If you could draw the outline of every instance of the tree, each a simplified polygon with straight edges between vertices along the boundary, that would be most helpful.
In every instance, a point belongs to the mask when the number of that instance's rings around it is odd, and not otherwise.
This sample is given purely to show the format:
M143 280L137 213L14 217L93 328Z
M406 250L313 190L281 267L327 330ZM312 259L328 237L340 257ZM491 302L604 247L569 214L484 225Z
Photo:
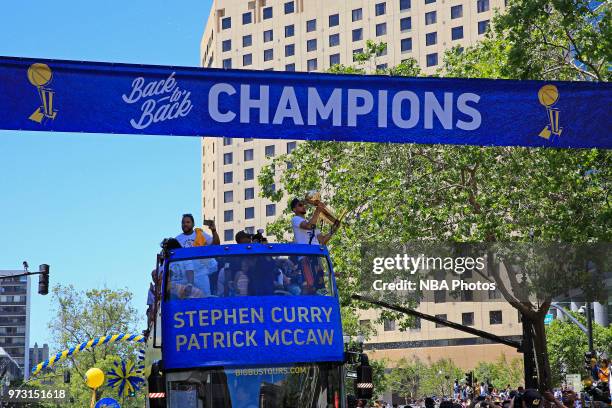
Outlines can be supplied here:
M272 184L280 171L282 188L271 194L264 191L264 196L278 202L287 196L303 196L307 190L316 189L322 192L325 201L338 210L348 210L342 230L330 244L339 278L338 282L343 305L357 309L370 306L350 302L350 296L363 279L360 261L361 244L373 241L397 245L415 239L428 240L493 243L507 241L529 242L531 237L543 242L576 242L609 241L612 237L612 210L609 197L612 155L609 151L591 150L535 149L513 147L429 146L352 143L304 142L289 155L277 157L271 165L262 170L258 181L264 187ZM510 3L509 15L495 17L491 33L480 43L463 51L457 48L447 52L439 75L463 77L539 79L609 79L609 53L609 5L605 4L582 14L585 2L516 0ZM513 297L514 290L500 285L505 298L524 315L523 323L535 340L533 347L541 388L549 388L551 375L547 355L543 320L552 298L528 302ZM269 226L269 232L281 240L290 230L286 217ZM399 69L389 69L385 73L409 76L419 75L418 66L411 61ZM556 40L562 34L560 41L570 50L566 65L561 65L561 48L546 42L552 34ZM405 318L400 324L405 327L411 323ZM336 67L335 72L342 73L342 67ZM539 29L551 35L542 36ZM588 43L598 40L598 46ZM392 318L384 311L383 317Z
M520 358L516 358L510 361L506 360L505 355L502 355L497 361L479 362L474 369L474 375L478 382L486 382L487 380L497 389L503 389L509 384L513 390L519 386L524 384L523 375L523 364Z
M131 303L133 296L128 290L94 289L80 292L71 286L58 286L53 289L53 304L55 319L49 323L50 334L53 339L52 345L59 351L66 349L92 339L110 334L131 333L139 333L141 318ZM106 373L118 360L136 360L136 345L124 343L109 345L99 345L91 349L74 354L64 362L55 364L55 374L41 374L41 379L62 388L69 386L69 391L74 400L73 407L89 406L91 398L91 391L85 384L83 380L85 373L89 368L97 367ZM121 407L141 407L144 402L144 393L138 393L136 398L127 398ZM104 385L100 390L103 397L107 396L117 398L117 391ZM70 384L63 384L63 371L68 369L72 372Z
M402 358L391 371L387 378L388 389L402 397L407 405L409 399L416 399L422 395L421 389L427 368L418 358L416 358L409 360Z
M432 395L444 397L452 396L453 386L454 380L460 378L463 372L456 366L452 360L448 359L440 359L429 366L425 371L422 383L422 391L424 395Z
M559 386L565 379L565 374L579 374L585 372L584 363L584 353L588 351L588 342L586 334L581 331L580 328L569 320L565 321L556 319L546 329L546 335L552 374L552 382L554 386ZM593 326L593 337L595 350L604 353L611 357L612 353L612 326L606 328L594 323ZM571 314L586 326L586 319L582 316L576 313Z

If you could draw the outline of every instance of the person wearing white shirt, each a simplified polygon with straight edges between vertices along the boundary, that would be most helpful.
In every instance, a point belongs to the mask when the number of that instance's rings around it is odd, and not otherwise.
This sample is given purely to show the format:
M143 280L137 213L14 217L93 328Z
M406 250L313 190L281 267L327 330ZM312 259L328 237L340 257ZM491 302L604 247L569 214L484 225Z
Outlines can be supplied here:
M212 233L212 235L205 232L200 228L194 228L194 224L195 224L193 215L189 214L183 214L182 219L181 226L183 233L175 237L183 248L208 245L220 245L220 239L216 230L215 224L211 221L207 224Z
M292 220L292 224L294 235L294 243L303 244L325 245L331 237L331 234L322 234L320 230L316 228L316 225L320 215L320 209L317 208L310 219L305 220L306 210L304 202L298 198L294 198L290 203L291 209L295 214Z

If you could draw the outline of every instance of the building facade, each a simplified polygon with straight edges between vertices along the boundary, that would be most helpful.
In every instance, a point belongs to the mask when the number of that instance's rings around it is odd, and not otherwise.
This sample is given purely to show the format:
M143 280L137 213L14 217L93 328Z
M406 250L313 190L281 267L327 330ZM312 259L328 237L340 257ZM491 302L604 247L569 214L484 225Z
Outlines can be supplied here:
M29 363L31 367L34 367L40 363L43 362L49 358L49 349L48 344L44 344L40 348L36 342L34 346L29 348Z
M0 280L0 346L19 366L27 378L29 371L29 349L29 335L30 287L29 277L22 276L20 277L9 277ZM2 275L7 276L20 274L24 271L2 271Z
M395 66L410 57L415 58L425 73L432 75L441 64L444 51L455 46L469 46L482 38L496 9L504 9L504 0L252 0L214 0L200 46L201 63L202 67L288 71L324 72L334 64L353 65L353 55L364 50L367 39L387 43L387 50L373 63L362 68L369 70ZM215 218L222 242L231 243L239 230L254 231L265 226L283 212L285 203L275 204L261 197L257 177L261 170L274 156L291 152L296 146L296 141L254 140L243 134L243 138L202 137L202 201L204 218ZM392 321L376 326L377 313L365 310L360 316L362 324L375 326L377 334L369 339L366 347L373 358L389 358L392 362L415 355L425 362L451 357L461 368L471 369L480 361L490 361L505 356L508 360L520 356L514 349L425 321L413 329L401 332ZM437 298L422 303L418 310L503 336L516 339L522 332L517 311L505 302L494 298L471 302Z
M370 69L396 66L409 57L415 58L426 74L434 73L441 63L444 51L454 46L468 46L482 38L496 9L504 9L504 0L237 0L214 0L200 45L201 63L202 67L288 71L325 71L335 64L352 65L354 53L363 51L367 40L387 43L387 50L373 63L363 68ZM254 140L247 137L230 139L203 137L202 142L202 204L204 218L212 218L216 220L222 242L233 242L234 235L240 230L255 231L275 219L285 209L261 197L257 177L261 169L274 156L289 152L297 145L294 141Z

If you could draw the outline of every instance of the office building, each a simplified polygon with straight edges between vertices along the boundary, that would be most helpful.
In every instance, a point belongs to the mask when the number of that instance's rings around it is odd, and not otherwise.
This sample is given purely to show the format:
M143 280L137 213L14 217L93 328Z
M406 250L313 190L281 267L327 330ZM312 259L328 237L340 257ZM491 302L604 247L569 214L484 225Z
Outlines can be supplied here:
M433 74L442 62L444 51L454 46L469 46L483 37L496 8L503 9L503 0L294 0L214 0L200 46L201 66L214 68L289 71L324 72L334 64L353 65L353 55L364 50L367 39L387 43L387 50L377 57L375 63L363 66L367 70L396 66L409 57L415 58L426 74ZM253 231L275 220L284 210L285 202L275 204L261 197L257 177L262 167L273 157L293 151L299 142L283 140L254 140L245 135L239 138L202 138L202 193L204 218L216 218L222 242L233 243L234 235L241 230ZM473 368L479 361L492 360L504 355L508 360L520 356L514 349L424 321L416 328L403 333L391 321L379 326L376 335L369 339L366 347L373 358L389 358L392 362L416 354L425 362L450 356L461 368ZM516 339L522 331L517 311L504 301L456 301L438 298L423 302L418 310L496 334ZM360 315L363 324L373 324L378 314L364 310Z
M40 348L36 342L34 346L29 348L29 361L30 367L34 367L39 364L43 362L49 358L49 346L45 342Z
M27 378L29 371L29 355L28 351L29 341L29 320L30 298L30 283L28 277L23 276L19 277L11 277L0 280L0 346L19 366ZM2 271L2 275L7 276L20 274L24 271Z
M496 8L504 8L504 1L500 0L250 0L214 0L200 45L201 66L206 67L262 70L322 72L336 64L352 65L354 53L363 51L367 40L387 43L387 50L376 58L376 62L363 67L369 70L393 66L410 57L415 58L426 73L434 73L441 63L444 51L456 45L465 46L475 43L483 36ZM295 141L254 140L243 134L243 138L224 139L211 137L202 139L202 181L203 217L216 219L222 242L233 242L234 234L241 230L254 231L272 221L282 212L286 203L275 204L261 197L257 177L261 169L272 157L289 152L297 146Z

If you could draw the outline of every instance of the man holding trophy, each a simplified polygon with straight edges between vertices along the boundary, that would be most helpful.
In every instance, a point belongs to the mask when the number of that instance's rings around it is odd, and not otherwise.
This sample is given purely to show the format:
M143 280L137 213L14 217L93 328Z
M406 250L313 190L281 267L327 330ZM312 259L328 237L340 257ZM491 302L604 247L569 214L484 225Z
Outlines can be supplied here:
M320 199L320 193L311 190L306 196L305 201L295 198L290 202L291 209L295 214L292 220L292 224L294 235L294 243L303 244L326 245L339 226L341 222L324 203ZM330 224L331 228L329 233L323 235L316 224L320 221ZM306 203L315 206L315 210L312 216L307 220L305 219L306 211Z

